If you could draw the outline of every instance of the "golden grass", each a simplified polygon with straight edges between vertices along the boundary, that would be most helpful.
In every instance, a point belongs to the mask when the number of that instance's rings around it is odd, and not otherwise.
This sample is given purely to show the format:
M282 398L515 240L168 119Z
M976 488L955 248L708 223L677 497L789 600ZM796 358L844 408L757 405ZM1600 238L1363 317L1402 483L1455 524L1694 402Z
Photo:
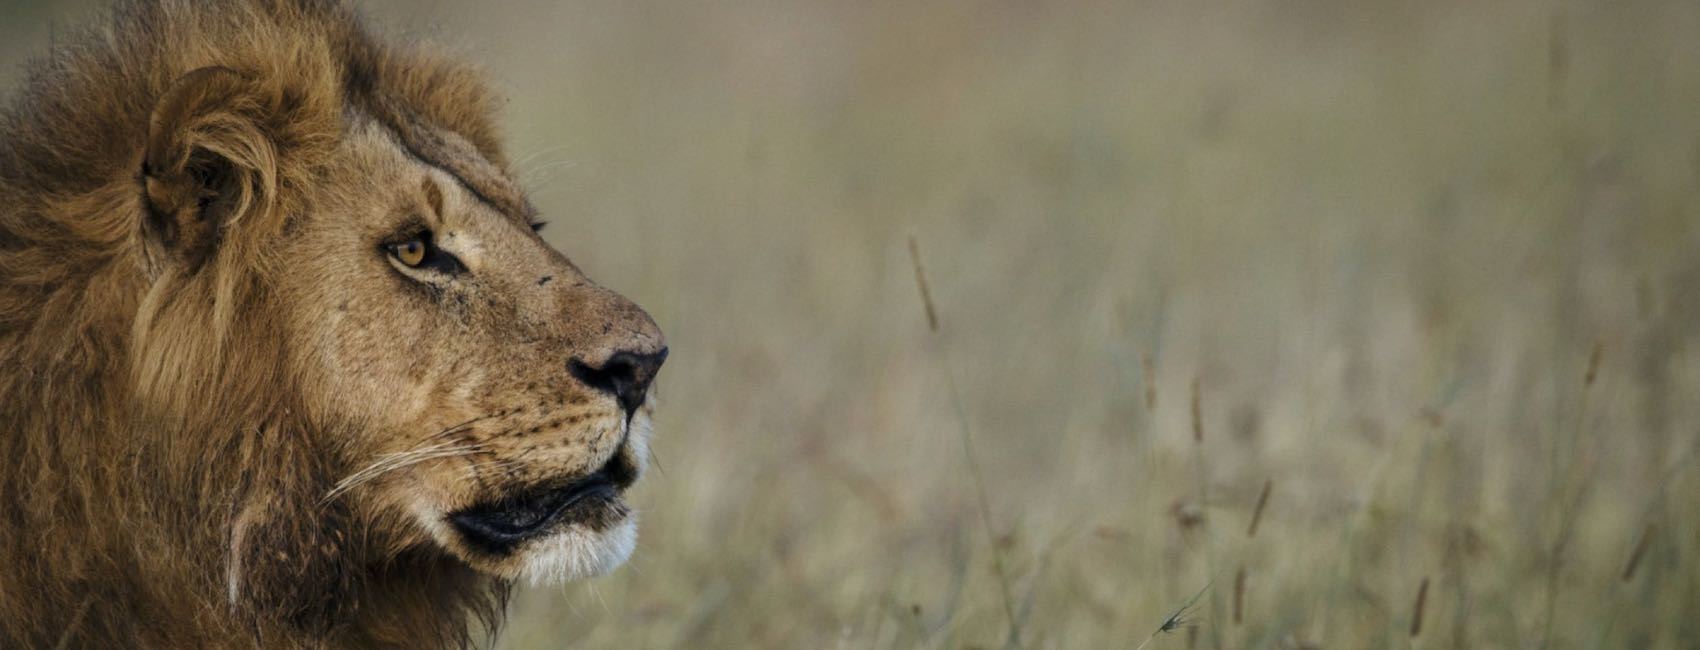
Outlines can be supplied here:
M522 2L501 5L377 0L370 12L396 29L444 33L508 86L510 138L556 243L596 278L643 303L667 332L674 356L661 376L656 467L637 488L644 533L632 564L606 579L520 594L501 647L1004 647L1016 636L1025 648L1692 647L1700 644L1700 467L1700 119L1700 11L1680 1L1592 4L1522 0L1486 3L1180 2ZM23 10L6 58L75 8ZM909 234L924 242L929 299L918 300Z

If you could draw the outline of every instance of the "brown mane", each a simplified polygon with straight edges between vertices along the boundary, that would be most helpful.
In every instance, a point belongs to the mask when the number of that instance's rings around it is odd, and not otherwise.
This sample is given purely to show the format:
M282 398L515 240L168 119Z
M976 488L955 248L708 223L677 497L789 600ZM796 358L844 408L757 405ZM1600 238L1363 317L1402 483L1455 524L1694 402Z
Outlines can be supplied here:
M374 117L409 142L416 122L461 136L496 166L504 164L489 117L492 101L472 71L442 61L380 47L349 11L331 2L300 0L218 2L163 0L124 4L102 27L72 39L39 61L0 119L0 361L7 369L0 377L0 647L86 647L370 644L467 645L473 620L495 628L507 587L457 564L369 545L370 531L395 522L363 521L340 503L320 503L333 481L348 469L330 433L358 423L311 422L294 389L271 311L280 304L265 278L281 271L263 243L289 234L292 216L310 202L322 161L336 145L350 110ZM247 116L265 136L208 129L265 172L244 180L246 196L270 206L221 231L221 249L197 274L162 272L140 233L146 205L142 170L151 115L177 79L212 65L240 75Z

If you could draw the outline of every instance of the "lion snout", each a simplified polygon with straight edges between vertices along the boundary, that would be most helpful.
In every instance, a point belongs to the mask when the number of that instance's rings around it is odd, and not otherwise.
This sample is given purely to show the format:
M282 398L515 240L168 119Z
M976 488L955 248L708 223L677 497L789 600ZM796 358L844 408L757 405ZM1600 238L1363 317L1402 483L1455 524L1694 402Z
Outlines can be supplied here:
M581 382L594 389L609 394L615 398L629 420L646 399L649 387L659 369L667 358L668 350L664 345L658 351L650 352L624 350L616 352L600 363L592 365L575 358L568 362L569 372Z

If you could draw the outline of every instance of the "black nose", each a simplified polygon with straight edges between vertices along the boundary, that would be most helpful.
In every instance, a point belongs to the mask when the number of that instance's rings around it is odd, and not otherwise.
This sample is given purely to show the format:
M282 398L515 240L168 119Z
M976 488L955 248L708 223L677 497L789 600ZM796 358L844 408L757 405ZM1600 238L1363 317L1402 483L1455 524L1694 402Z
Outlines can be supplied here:
M668 349L664 347L652 354L627 351L616 352L598 366L591 366L576 358L569 362L569 370L575 378L593 388L614 395L629 418L644 401L650 384L667 357Z

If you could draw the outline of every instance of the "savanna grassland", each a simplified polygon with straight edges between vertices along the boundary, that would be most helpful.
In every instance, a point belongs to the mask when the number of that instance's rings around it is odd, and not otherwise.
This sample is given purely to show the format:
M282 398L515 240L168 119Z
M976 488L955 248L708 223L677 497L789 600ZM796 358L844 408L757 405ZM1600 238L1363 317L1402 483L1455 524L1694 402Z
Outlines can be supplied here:
M520 592L498 647L1135 648L1203 589L1175 626L1145 648L1688 648L1700 646L1700 23L1700 6L1684 2L1374 2L1231 0L1204 2L840 2L621 0L476 3L382 0L367 10L391 34L440 43L485 66L506 92L510 150L548 220L548 237L594 277L643 304L667 332L674 356L661 376L656 465L635 492L645 522L638 552L626 568L599 581ZM5 3L0 80L12 87L19 62L99 3ZM918 289L909 238L916 240L938 330Z

